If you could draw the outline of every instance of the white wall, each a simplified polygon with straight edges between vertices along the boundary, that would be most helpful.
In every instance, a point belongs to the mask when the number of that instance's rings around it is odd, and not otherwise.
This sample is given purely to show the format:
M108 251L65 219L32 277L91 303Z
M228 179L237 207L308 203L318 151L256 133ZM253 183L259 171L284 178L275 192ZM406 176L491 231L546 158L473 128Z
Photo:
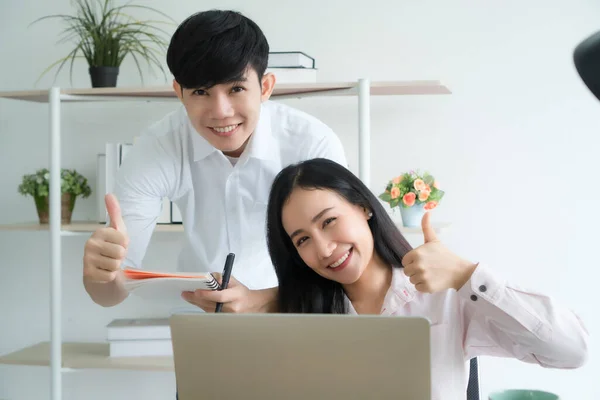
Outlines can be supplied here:
M572 371L549 370L512 360L482 359L482 392L511 387L541 387L572 400L600 398L598 350L594 336L600 331L600 319L594 307L598 265L596 235L600 217L596 203L599 193L596 174L600 171L594 157L599 144L600 104L583 86L572 65L572 50L579 41L599 28L600 3L582 0L477 2L473 1L369 1L350 7L347 1L189 1L144 1L169 13L178 21L201 8L232 8L244 12L264 29L273 50L302 50L317 58L320 80L346 81L366 77L374 80L440 79L454 91L451 96L373 98L372 103L372 188L379 192L389 178L409 168L427 168L437 176L448 192L435 219L454 223L444 238L450 247L464 256L488 263L506 278L547 293L580 313L592 335L590 362L583 368ZM48 234L0 232L0 355L49 338L48 268ZM33 201L16 193L21 176L48 164L47 105L0 100L0 224L36 220ZM70 12L69 1L6 0L0 3L0 90L31 89L40 72L70 48L54 44L60 26L52 22L27 28L32 19L51 13ZM159 116L173 109L176 104L70 104L63 106L63 165L79 169L94 183L95 157L106 141L129 139ZM132 298L119 307L104 309L90 302L81 285L81 260L85 236L63 239L63 330L66 340L103 341L105 324L115 317L161 315L165 309L150 309ZM64 399L172 399L174 384L173 374L111 371L79 371L64 375ZM287 101L323 119L342 137L353 170L357 168L357 98L326 98ZM0 399L48 399L49 368L0 366ZM160 234L154 238L146 260L148 268L170 268L174 263L180 235ZM78 200L74 219L94 219L95 199ZM124 63L118 86L132 86L140 83L131 62ZM75 69L73 87L90 87L86 66L82 61ZM60 73L57 84L69 87L68 72ZM148 76L146 84L164 84L161 79ZM50 75L37 86L46 89L51 83Z

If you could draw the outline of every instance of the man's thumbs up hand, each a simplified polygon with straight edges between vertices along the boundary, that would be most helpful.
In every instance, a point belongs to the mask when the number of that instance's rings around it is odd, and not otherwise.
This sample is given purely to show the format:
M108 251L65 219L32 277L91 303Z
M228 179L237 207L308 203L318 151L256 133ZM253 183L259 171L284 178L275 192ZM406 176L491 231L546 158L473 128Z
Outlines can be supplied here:
M110 227L116 230L125 234L127 233L125 224L122 218L120 206L118 200L114 194L110 193L105 196L105 203L109 218L110 222Z
M84 251L84 266L83 271L84 279L96 282L102 282L106 283L114 281L121 269L121 265L126 255L129 242L126 226L123 220L119 203L116 197L112 194L105 195L105 202L110 221L110 226L97 229L86 243Z

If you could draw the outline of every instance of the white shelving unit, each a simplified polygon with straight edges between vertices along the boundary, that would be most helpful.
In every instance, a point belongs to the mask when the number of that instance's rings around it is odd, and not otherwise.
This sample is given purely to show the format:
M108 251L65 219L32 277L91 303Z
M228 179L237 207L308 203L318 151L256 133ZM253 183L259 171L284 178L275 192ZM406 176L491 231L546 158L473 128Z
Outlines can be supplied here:
M95 230L104 225L93 221L73 221L72 223L61 225L61 236L71 236L81 234L86 234L94 232ZM0 231L49 231L49 225L42 225L37 222L32 222L30 223L21 223L0 225ZM154 232L184 232L183 224L157 224L155 228ZM422 231L420 227L409 227L399 226L399 228L403 234L421 234ZM442 232L451 225L447 223L434 225L433 226L436 232Z
M62 372L69 369L82 368L118 368L144 370L173 370L172 359L168 357L151 357L124 359L112 359L108 357L108 345L103 343L63 343L61 327L61 236L93 232L100 224L82 222L61 226L60 189L61 149L61 107L63 102L140 101L168 101L177 99L171 87L69 89L52 88L48 91L32 91L0 92L0 98L49 104L50 118L49 124L50 146L50 214L48 227L33 223L25 224L0 225L0 230L16 230L25 231L50 230L51 300L50 342L44 342L0 357L0 364L38 365L51 366L51 400L62 400ZM367 79L361 79L355 82L347 82L276 85L272 96L274 100L323 96L358 96L359 178L370 188L370 96L425 95L451 94L450 90L438 81L413 81L371 82ZM156 231L183 231L182 225L158 225ZM402 228L407 233L421 232L419 228ZM439 231L447 226L438 226Z

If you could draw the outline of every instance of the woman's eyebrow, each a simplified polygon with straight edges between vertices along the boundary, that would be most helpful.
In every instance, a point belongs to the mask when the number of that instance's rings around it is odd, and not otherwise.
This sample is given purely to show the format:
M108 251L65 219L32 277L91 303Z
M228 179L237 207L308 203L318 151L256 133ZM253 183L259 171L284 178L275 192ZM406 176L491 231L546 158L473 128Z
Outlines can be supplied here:
M314 223L319 219L328 211L332 209L334 207L330 207L324 209L316 215L311 219L311 223ZM299 229L295 231L290 235L290 239L292 239L303 231L302 229Z

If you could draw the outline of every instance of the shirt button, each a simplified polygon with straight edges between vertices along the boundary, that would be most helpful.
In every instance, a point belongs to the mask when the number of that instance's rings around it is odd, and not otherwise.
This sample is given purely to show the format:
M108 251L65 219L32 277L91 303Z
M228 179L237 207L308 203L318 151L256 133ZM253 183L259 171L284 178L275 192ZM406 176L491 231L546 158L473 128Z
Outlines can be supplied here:
M481 285L480 287L479 285L479 290L482 292L486 292L487 288L485 285Z
M477 299L478 299L476 295L471 295L470 298L472 301L477 301Z

